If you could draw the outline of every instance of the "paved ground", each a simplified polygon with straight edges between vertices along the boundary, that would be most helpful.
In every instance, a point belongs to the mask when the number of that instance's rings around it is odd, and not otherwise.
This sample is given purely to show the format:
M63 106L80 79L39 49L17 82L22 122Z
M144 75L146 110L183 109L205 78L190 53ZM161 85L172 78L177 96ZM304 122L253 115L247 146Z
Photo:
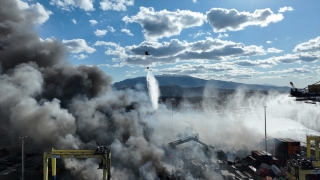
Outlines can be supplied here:
M27 157L25 161L25 180L42 180L43 178L42 170L43 166L42 167L43 160L42 153L41 155L37 155L32 157ZM6 170L1 170L0 173L0 179L3 180L19 180L21 177L21 163L17 163L12 166L7 166ZM57 175L57 180L69 180L71 176L69 171L65 171L58 174ZM51 179L51 174L49 174L49 179Z

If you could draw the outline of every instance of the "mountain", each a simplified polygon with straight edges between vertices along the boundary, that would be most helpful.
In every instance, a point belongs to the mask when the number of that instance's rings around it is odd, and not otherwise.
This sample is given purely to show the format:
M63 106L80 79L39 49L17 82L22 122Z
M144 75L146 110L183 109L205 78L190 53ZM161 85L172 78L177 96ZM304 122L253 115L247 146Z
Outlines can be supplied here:
M159 84L161 90L162 85L163 86L172 86L172 88L177 89L181 88L188 89L195 89L201 87L209 87L222 90L234 90L239 88L243 88L249 90L271 90L287 92L291 89L288 87L282 86L284 87L266 85L252 84L246 84L233 82L229 81L211 80L206 80L184 75L158 75L160 76L155 76ZM134 88L137 84L141 84L145 86L146 87L147 86L146 77L136 77L138 78L126 79L125 80L118 82L114 83L114 87L118 88L119 89L130 88ZM174 86L179 86L177 87Z

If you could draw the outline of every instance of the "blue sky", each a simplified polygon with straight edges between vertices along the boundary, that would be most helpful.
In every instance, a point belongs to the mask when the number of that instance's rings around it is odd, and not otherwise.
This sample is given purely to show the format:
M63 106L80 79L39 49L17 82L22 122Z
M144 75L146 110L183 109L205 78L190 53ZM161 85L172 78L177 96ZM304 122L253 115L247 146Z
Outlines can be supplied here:
M37 0L15 0L20 4L20 8L30 11L38 20L35 30L43 40L57 39L67 46L69 54L67 58L74 65L96 65L113 78L113 82L146 75L146 67L149 65L154 75L168 74L185 75L206 79L226 80L251 84L271 84L283 86L288 86L291 80L297 87L304 87L320 80L320 1L316 0L303 1L299 0L244 1L234 0L215 1L203 0ZM148 50L151 55L146 57L143 50Z

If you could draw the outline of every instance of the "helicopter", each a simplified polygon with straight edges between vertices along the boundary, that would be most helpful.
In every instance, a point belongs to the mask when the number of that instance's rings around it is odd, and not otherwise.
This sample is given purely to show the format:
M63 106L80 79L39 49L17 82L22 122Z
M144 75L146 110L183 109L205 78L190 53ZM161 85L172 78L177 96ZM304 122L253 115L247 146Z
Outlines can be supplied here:
M145 55L150 55L149 52L150 51L145 51Z

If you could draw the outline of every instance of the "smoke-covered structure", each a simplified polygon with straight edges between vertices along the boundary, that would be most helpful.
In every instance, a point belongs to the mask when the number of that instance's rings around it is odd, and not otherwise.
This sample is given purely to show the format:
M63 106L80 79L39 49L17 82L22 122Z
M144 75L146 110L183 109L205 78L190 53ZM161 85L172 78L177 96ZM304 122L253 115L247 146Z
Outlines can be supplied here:
M214 157L209 158L194 144L185 145L184 150L178 149L174 151L167 147L168 142L196 133L200 134L201 140L209 144L223 148L246 149L255 148L254 144L260 141L263 137L263 114L262 105L267 104L269 110L281 110L267 117L272 117L267 127L273 130L268 134L287 136L288 128L275 125L286 123L287 127L295 128L304 133L306 129L302 124L312 128L319 120L319 111L314 106L298 105L286 96L275 94L267 97L260 95L247 99L243 97L241 91L236 94L225 104L224 112L214 110L215 102L206 102L205 107L210 108L200 113L192 110L176 112L160 103L158 109L155 113L143 88L138 87L134 90L116 90L111 87L112 79L97 67L81 66L71 66L66 59L66 49L62 43L53 38L42 40L34 32L34 20L27 11L22 11L14 0L0 0L0 120L3 137L2 142L16 141L20 135L28 135L27 141L44 150L53 148L60 149L92 149L101 143L112 146L112 178L124 180L141 179L193 179L197 178L212 179L218 179L217 174L210 170L197 167L197 164L211 164L215 161ZM75 179L99 179L103 175L97 170L98 164L93 160L65 160L66 167L72 170ZM246 107L246 111L235 111L238 106Z

